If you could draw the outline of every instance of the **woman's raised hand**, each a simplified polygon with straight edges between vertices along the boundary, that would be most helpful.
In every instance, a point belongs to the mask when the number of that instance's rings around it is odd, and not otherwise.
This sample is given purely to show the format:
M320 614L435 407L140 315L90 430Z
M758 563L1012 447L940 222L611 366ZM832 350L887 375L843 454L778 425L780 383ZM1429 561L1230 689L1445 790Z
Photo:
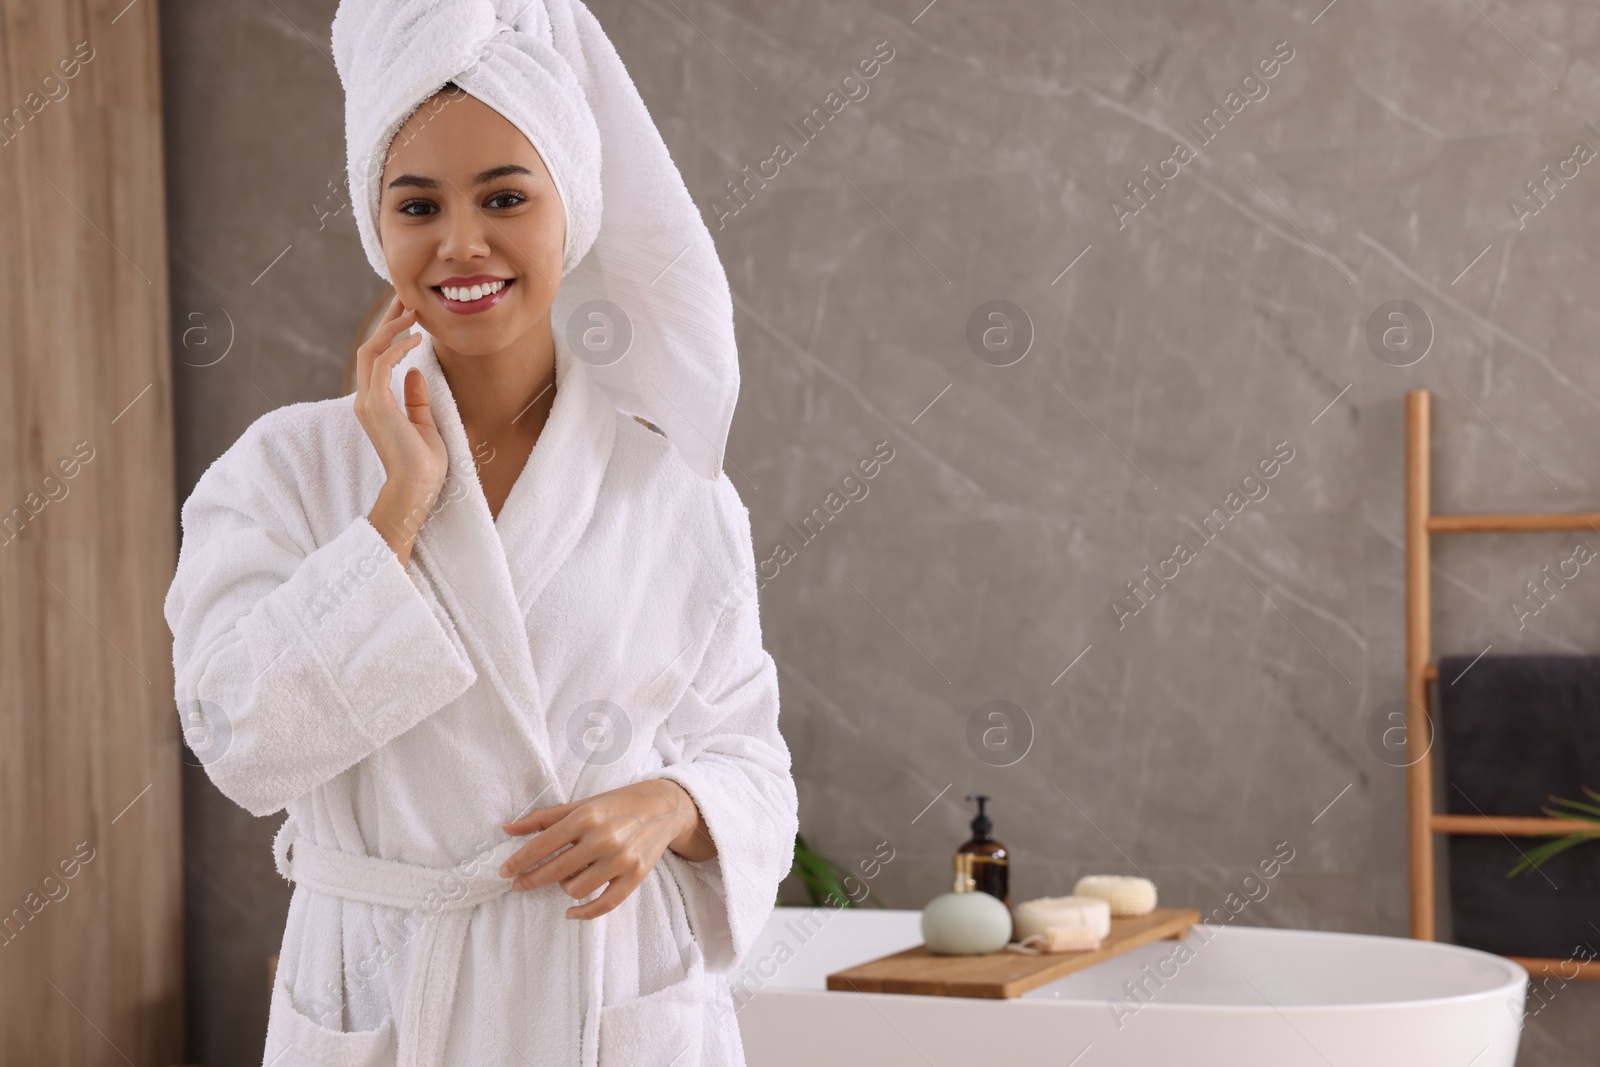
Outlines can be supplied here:
M399 360L422 340L421 334L398 335L416 322L415 311L405 310L397 294L372 336L357 349L355 415L375 447L386 473L386 482L368 518L403 562L407 562L415 536L443 485L448 469L448 451L434 422L423 374L414 368L407 372L404 383L405 411L401 410L392 390L392 371Z

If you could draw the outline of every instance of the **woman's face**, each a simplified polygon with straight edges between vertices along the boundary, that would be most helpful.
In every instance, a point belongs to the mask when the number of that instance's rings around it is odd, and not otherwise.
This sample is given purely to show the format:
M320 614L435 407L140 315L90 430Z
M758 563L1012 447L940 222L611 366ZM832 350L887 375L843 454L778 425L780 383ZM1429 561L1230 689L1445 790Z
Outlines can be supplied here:
M455 88L437 94L413 113L393 140L382 176L378 232L393 284L405 307L416 310L420 324L448 350L465 355L480 355L506 349L547 319L561 279L565 229L564 208L542 159L525 136L493 108ZM487 286L473 301L472 286Z

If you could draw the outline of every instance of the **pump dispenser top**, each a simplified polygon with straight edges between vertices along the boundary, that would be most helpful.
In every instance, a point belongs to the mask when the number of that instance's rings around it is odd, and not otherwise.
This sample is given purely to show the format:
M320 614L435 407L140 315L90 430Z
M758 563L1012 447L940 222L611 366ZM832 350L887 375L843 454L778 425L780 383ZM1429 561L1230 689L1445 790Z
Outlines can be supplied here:
M966 797L968 801L976 801L978 805L978 813L971 822L971 828L973 832L975 841L985 841L992 840L992 820L984 813L984 806L989 799L988 795L981 795L973 794Z

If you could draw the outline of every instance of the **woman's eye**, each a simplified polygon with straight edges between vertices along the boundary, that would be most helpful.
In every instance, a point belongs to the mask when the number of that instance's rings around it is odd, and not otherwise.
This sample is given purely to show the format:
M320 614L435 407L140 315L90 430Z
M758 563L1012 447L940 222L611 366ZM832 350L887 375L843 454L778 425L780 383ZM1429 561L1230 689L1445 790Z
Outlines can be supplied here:
M400 204L396 209L400 214L412 217L425 217L436 211L436 206L429 201L421 199L413 199ZM496 194L485 202L485 206L492 209L505 210L519 205L527 199L522 193L509 191Z

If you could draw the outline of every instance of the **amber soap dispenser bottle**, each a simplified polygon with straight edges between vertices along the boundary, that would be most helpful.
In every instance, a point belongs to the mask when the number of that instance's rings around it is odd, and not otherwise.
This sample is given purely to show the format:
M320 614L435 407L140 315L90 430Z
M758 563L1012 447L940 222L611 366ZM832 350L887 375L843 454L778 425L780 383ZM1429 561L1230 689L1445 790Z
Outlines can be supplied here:
M984 806L990 798L986 795L968 794L965 800L978 802L978 813L971 823L973 837L958 848L956 855L971 854L971 872L976 888L998 898L1009 908L1011 904L1009 893L1009 853L1005 846L992 836L992 820L985 814ZM958 870L963 862L956 859Z

